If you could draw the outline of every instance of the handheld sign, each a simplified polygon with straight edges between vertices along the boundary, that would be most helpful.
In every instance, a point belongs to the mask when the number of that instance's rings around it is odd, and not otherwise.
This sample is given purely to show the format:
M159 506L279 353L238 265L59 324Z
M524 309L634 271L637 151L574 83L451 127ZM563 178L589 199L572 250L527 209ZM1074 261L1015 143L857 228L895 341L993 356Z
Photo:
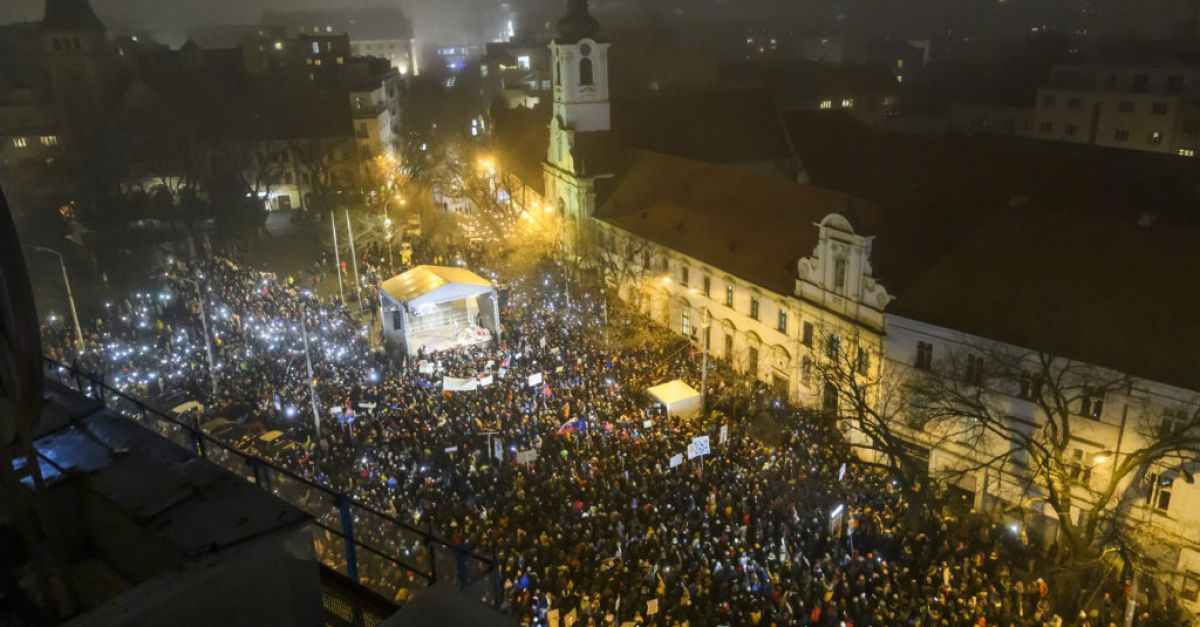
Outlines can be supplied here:
M719 443L723 445L728 442L728 425L722 425L719 431Z
M527 382L530 387L540 385L543 381L543 374L539 372L528 376Z
M846 468L846 463L842 463L839 469L838 474L838 478L839 482L843 481L846 472L847 466Z
M675 468L683 463L683 454L676 454L670 458L669 463L669 468Z

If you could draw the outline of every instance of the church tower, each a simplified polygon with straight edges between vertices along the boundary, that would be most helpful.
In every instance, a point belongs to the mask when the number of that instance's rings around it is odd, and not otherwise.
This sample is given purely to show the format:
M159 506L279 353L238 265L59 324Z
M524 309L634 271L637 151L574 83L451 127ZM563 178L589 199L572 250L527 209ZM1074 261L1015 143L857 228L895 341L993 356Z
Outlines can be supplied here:
M51 90L63 117L63 126L71 130L76 124L94 123L94 116L105 112L116 90L116 65L105 27L98 18L87 0L46 0L44 17L41 26L42 47Z
M568 0L567 16L558 23L558 35L551 44L553 115L550 121L549 142L545 171L547 201L553 203L563 217L566 244L578 241L595 209L594 181L610 176L612 148L609 85L608 43L599 35L600 25L589 13L587 0Z

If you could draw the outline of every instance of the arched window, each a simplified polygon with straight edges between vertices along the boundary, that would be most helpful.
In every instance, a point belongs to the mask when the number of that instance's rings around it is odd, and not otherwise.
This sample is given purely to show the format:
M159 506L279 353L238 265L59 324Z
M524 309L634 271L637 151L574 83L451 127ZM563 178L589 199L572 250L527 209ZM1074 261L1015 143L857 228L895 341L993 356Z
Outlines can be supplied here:
M580 86L590 86L594 84L593 75L593 66L591 60L585 57L580 62L579 70L580 72Z
M562 65L561 61L555 63L555 85L561 85L562 83L561 71Z

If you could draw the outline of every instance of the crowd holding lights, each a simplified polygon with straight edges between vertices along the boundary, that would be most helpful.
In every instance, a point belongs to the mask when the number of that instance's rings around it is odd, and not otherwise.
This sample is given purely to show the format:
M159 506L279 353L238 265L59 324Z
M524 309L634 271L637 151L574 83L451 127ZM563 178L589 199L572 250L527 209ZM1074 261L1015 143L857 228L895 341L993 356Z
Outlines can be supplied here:
M1062 625L1024 530L984 522L950 525L928 508L913 512L888 476L855 464L840 432L826 419L782 405L762 386L718 367L708 375L712 406L734 420L709 417L690 423L663 416L643 390L676 377L697 384L701 362L689 343L655 331L634 312L610 313L618 341L606 342L599 298L566 297L554 269L512 281L501 345L391 361L370 349L361 324L343 307L314 296L301 281L264 275L223 260L171 269L160 292L142 292L106 308L107 316L95 322L80 359L122 389L149 396L182 390L206 401L207 414L285 430L302 448L274 461L398 518L426 524L454 544L498 554L505 609L523 625L546 625L570 615L582 624L703 625ZM220 386L217 399L206 398L207 371L198 301L182 279L202 276ZM389 537L360 517L356 538L416 566L426 557L415 539ZM403 600L417 584L407 574L362 563L363 582ZM1105 625L1119 615L1119 603L1104 592L1077 625ZM302 338L308 332L322 430L314 433ZM713 450L704 463L671 461L697 435L710 435ZM443 376L475 379L480 387L467 393L441 390ZM64 357L71 343L48 330ZM339 560L336 546L321 555L329 563ZM768 423L779 431L754 435Z

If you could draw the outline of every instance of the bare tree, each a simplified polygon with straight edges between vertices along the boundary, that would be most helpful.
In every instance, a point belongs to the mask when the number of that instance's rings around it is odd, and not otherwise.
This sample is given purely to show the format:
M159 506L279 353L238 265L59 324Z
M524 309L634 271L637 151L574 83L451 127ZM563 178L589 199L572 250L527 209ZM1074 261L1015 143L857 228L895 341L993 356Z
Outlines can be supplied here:
M1044 352L1021 350L1001 345L976 342L960 347L919 375L911 390L927 415L969 423L989 439L991 444L975 458L979 467L1006 464L1010 471L1025 478L1029 498L1040 500L1057 517L1059 533L1070 558L1080 561L1093 560L1109 547L1120 549L1128 564L1136 559L1131 544L1119 542L1130 522L1129 509L1144 497L1150 475L1190 473L1190 468L1200 457L1200 411L1175 412L1173 420L1151 420L1152 410L1142 391L1146 388L1133 377ZM1093 440L1098 426L1106 422L1104 408L1121 400L1125 405L1114 450L1088 451L1078 438ZM1032 409L1032 420L1012 416L1014 403L1024 403Z
M930 474L928 451L955 442L972 447L981 435L971 424L950 413L927 411L919 395L914 394L914 381L908 369L892 367L876 352L878 344L861 332L841 336L835 328L817 327L818 356L802 365L803 375L822 386L822 410L836 418L854 449L858 452L860 464L883 469L894 478L898 486L914 503L925 504L936 500L938 481L946 478Z

